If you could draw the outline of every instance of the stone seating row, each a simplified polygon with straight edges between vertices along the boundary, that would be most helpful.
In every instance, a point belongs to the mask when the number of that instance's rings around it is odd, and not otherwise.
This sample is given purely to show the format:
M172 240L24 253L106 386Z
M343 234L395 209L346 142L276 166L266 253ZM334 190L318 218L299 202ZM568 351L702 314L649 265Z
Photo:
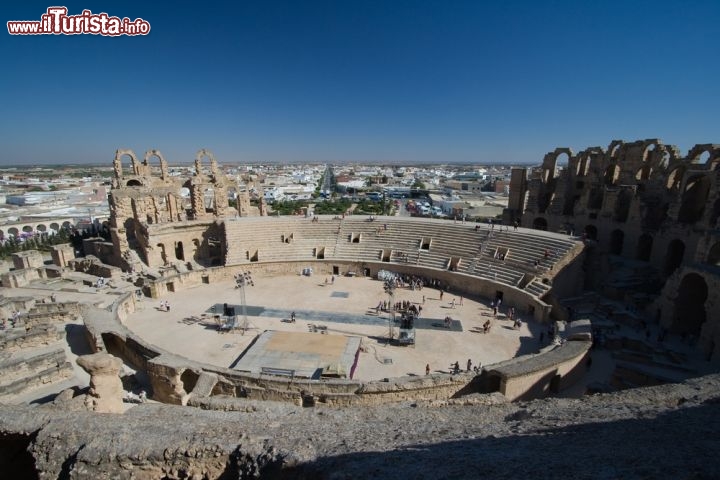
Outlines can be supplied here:
M249 263L257 251L257 262L318 260L317 249L324 249L323 260L383 262L383 252L390 253L389 263L410 264L444 270L449 269L451 258L460 258L458 272L482 277L517 287L526 273L537 275L548 271L576 246L574 240L555 234L531 230L489 231L485 229L476 230L473 224L452 224L446 221L431 221L393 217L379 217L373 222L364 217L346 217L343 221L321 216L315 223L311 219L292 217L273 218L259 217L226 222L227 242L229 246L226 265ZM540 282L529 282L526 289L534 294L544 294L550 287ZM494 255L498 248L510 249L510 253L505 261L495 259ZM429 242L429 248L423 249L423 242ZM482 242L483 252L478 250Z

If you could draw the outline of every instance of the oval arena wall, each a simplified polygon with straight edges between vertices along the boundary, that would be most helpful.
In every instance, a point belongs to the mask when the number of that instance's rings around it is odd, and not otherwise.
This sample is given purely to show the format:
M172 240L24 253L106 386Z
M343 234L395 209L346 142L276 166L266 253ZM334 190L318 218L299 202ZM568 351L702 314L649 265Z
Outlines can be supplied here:
M227 281L240 271L252 271L258 274L298 274L303 268L312 267L317 273L363 274L376 275L379 270L420 275L439 280L451 290L489 297L502 290L507 304L534 314L536 321L548 321L552 307L539 298L538 293L548 294L553 282L572 276L583 245L564 235L524 230L492 231L485 225L476 229L474 224L453 224L449 222L379 217L374 221L356 217L343 220L323 217L314 222L310 219L262 217L225 221L223 247L225 266L169 273L144 287L145 293L154 298L198 284ZM128 293L115 302L111 321L89 312L84 316L93 345L121 358L132 367L146 372L152 385L154 399L162 402L222 409L243 408L233 399L244 398L302 402L311 399L335 405L368 405L407 400L444 400L469 393L500 391L510 393L509 399L546 396L559 375L567 379L579 377L588 348L566 344L544 353L513 359L513 369L503 368L502 382L496 381L498 371L490 364L478 375L472 373L431 375L424 377L402 377L379 381L290 379L263 374L251 374L194 361L150 344L123 326L123 320L135 310L136 297ZM528 287L542 280L547 288L539 292ZM494 257L500 248L509 253L504 261ZM169 231L155 231L154 239L173 234ZM544 375L527 375L541 369ZM477 246L484 242L483 251Z

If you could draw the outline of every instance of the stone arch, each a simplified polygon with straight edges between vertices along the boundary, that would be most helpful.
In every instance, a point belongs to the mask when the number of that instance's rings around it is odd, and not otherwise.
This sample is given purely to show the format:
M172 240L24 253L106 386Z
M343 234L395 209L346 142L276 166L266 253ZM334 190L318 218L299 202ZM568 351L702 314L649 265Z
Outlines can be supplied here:
M19 234L19 232L18 228L14 227L10 227L9 229L8 227L8 234L15 238L17 238Z
M26 225L22 227L23 234L24 233L32 233L34 232L34 228L30 225Z
M620 168L616 163L612 163L605 169L604 176L604 182L606 186L612 186L616 185L619 179L620 175Z
M533 226L532 224L533 229L541 230L545 230L545 232L548 228L547 220L542 217L538 217L533 220Z
M36 230L42 233L46 233L48 229L46 225L44 224L39 224L36 226Z
M624 233L621 229L616 229L611 232L610 245L610 253L616 255L621 255L623 250L624 237Z
M195 167L197 176L202 176L202 162L203 158L209 158L211 165L216 162L213 153L206 149L202 149L197 152L195 159Z
M51 222L49 226L51 230L57 232L60 230L60 226L58 223L54 222Z
M569 164L572 156L572 151L567 148L557 148L552 152L547 154L543 160L541 179L542 184L538 196L538 211L543 214L551 203L554 196L558 181L558 161L565 164ZM562 160L563 155L568 159L566 161Z
M710 248L707 255L705 263L716 266L720 266L720 242L715 242Z
M615 159L619 157L621 150L621 148L624 144L624 142L620 140L615 140L610 143L610 144L608 148L608 156L611 158L615 158Z
M139 187L143 186L142 182L140 180L136 179L132 179L126 182L126 184L127 187Z
M585 226L584 233L587 239L597 241L598 237L598 231L597 227L591 224L589 224Z
M73 225L72 222L65 220L62 224L62 228L66 229L70 229Z
M672 274L681 264L683 260L685 249L685 245L683 241L678 239L673 239L668 245L667 251L665 259L664 273L668 275Z
M652 174L653 169L649 163L645 163L638 169L635 175L636 180L640 181L644 181L649 179Z
M716 159L720 146L713 144L699 144L701 145L696 145L688 152L687 159L691 164L702 164L710 166L712 161Z
M131 160L131 172L135 175L139 175L139 165L136 154L130 149L117 149L115 157L113 164L115 178L119 180L123 177L122 161L122 157L129 156Z
M708 295L708 287L704 278L700 274L692 272L685 275L681 280L675 300L674 304L673 321L671 328L673 332L685 334L698 335L700 332L702 324L707 320L707 314L705 305Z
M666 184L666 188L670 190L680 190L686 170L686 167L683 165L678 165L671 170L668 174Z
M576 176L586 176L591 166L591 156L589 152L586 152L581 155L577 162L576 167L577 165L576 172Z
M709 194L711 185L710 178L705 175L698 175L687 180L681 202L680 210L678 216L679 223L691 224L696 222L702 218Z
M178 240L175 244L175 256L177 260L179 260L184 261L185 259L183 242Z
M565 165L569 165L572 155L572 151L568 148L557 148L552 152L547 154L543 159L541 179L543 183L548 183L553 179L557 177L558 163ZM562 159L563 155L565 156L566 160Z
M653 237L647 233L643 233L638 239L636 255L636 259L644 261L649 261L651 256L653 241Z
M655 153L658 149L658 143L657 141L653 141L649 143L645 146L645 147L642 158L643 162L647 162L647 161L651 160Z
M168 168L167 163L164 157L160 151L156 149L151 149L146 152L144 157L143 164L147 169L147 174L150 175L149 164L149 160L153 157L157 157L160 165L161 179L165 180L168 176Z
M615 205L614 218L615 221L623 223L627 221L632 201L634 196L634 192L627 188L623 188L619 193L617 197Z

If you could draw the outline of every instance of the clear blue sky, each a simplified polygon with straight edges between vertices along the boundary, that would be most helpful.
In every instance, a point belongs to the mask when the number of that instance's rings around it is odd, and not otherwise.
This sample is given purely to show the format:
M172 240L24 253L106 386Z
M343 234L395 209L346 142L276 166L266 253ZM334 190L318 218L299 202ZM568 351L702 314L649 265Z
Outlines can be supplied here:
M596 145L606 147L612 139L632 140L658 137L685 150L697 143L720 143L720 1L393 1L305 1L169 2L167 9L151 1L91 2L4 2L2 8L0 99L0 164L79 162L110 163L116 148L132 148L139 154L158 147L170 162L190 161L200 147L212 150L220 162L306 161L425 162L539 162L546 152L563 145L577 150ZM85 10L148 20L152 29L148 36L114 38L89 35L10 36L4 24L9 20L39 20L49 5L66 5L71 15Z

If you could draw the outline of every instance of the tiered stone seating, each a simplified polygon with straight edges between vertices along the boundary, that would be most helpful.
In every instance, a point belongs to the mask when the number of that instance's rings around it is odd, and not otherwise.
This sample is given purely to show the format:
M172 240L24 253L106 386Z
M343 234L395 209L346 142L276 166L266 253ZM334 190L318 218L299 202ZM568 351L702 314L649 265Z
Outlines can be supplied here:
M42 313L33 307L28 314L21 315L15 323L15 327L0 331L0 397L12 396L72 377L74 373L72 366L67 360L62 342L65 336L62 319L75 319L76 312L62 312L58 309L64 304L48 304L57 307L53 313Z
M342 220L328 216L320 216L315 220L299 217L255 217L225 221L226 241L229 247L226 257L226 265L270 262L318 260L318 249L325 248L321 260L406 264L442 270L451 269L452 258L460 260L453 270L459 273L482 277L503 284L519 287L523 284L528 292L538 296L544 295L552 286L532 277L549 273L557 262L565 257L578 244L574 240L558 234L525 229L502 231L498 228L491 234L485 225L477 231L474 224L461 224L438 220L419 219L406 217L377 217L371 222L368 217L350 216ZM504 261L493 257L497 249L506 249L510 251ZM423 240L429 243L429 248L423 248ZM390 253L389 258L383 258L383 252ZM531 275L523 282L525 274ZM257 251L257 261L253 258Z

